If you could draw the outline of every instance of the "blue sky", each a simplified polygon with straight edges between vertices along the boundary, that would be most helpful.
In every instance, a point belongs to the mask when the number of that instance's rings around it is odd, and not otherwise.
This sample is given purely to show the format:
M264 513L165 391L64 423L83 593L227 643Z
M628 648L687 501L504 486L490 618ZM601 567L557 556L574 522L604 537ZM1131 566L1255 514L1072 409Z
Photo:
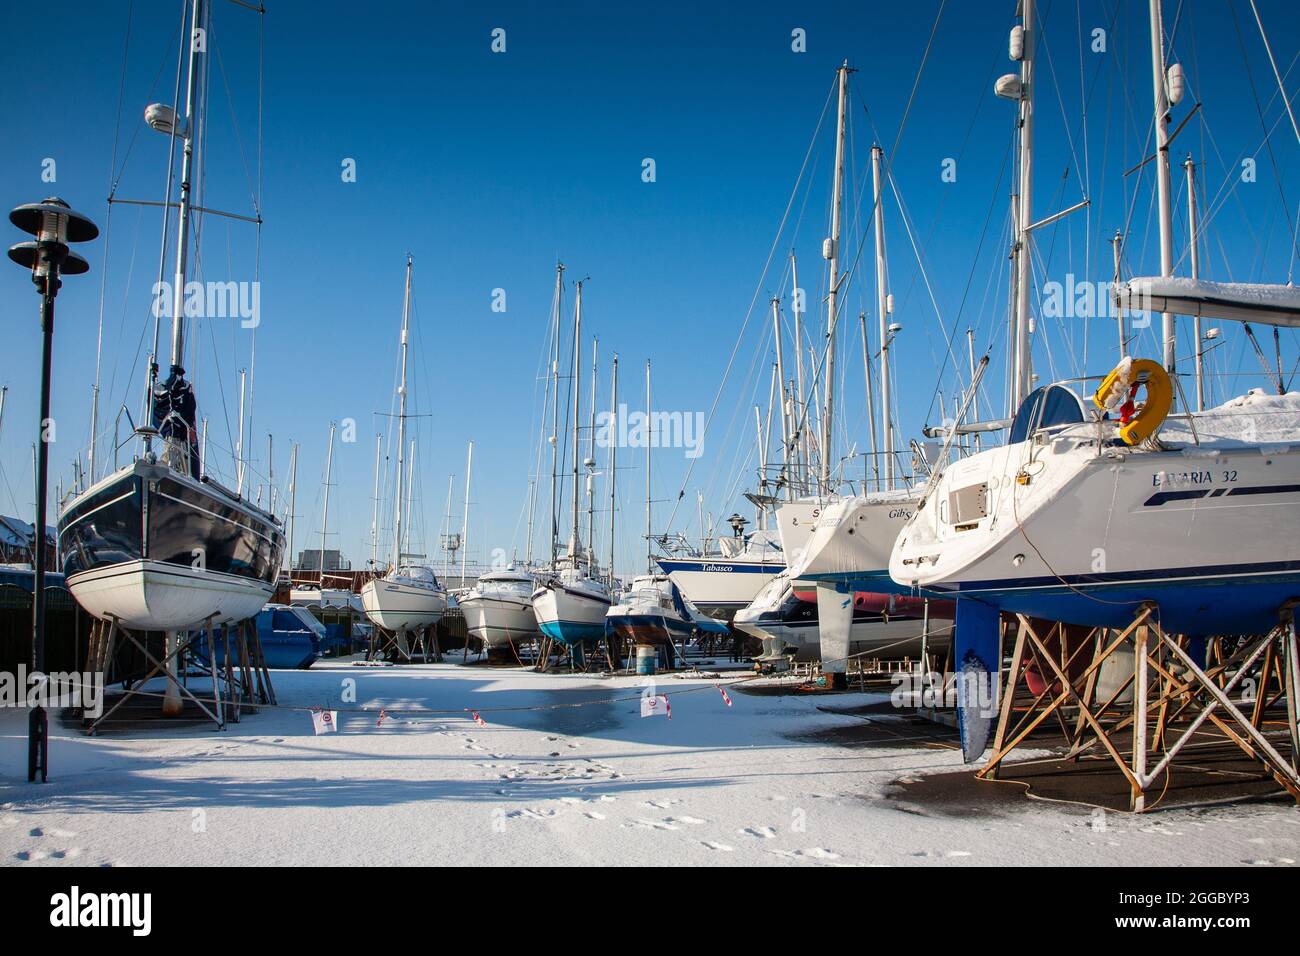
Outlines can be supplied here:
M470 557L523 548L522 510L536 441L535 396L557 257L585 286L585 329L600 336L600 407L608 403L608 358L620 353L623 395L639 405L645 359L653 360L656 409L708 413L754 297L758 298L673 528L695 535L695 492L718 521L747 506L736 494L754 468L753 403L766 409L772 351L767 300L788 291L783 258L794 247L813 323L821 322L834 108L825 118L770 271L759 281L841 60L854 65L846 249L869 248L845 295L839 451L866 446L857 312L875 328L869 218L869 147L877 136L885 147L925 274L891 194L885 206L894 319L905 326L896 348L896 420L904 443L957 392L943 329L956 333L963 370L967 327L992 358L984 413L1002 413L1009 150L1014 106L992 96L992 79L1013 69L1005 54L1015 3L946 3L919 83L913 89L939 5L806 4L686 5L334 4L271 0L265 20L262 289L250 450L253 472L266 475L266 434L274 434L276 484L284 488L290 440L300 444L297 547L317 543L328 422L355 419L357 441L337 446L329 538L359 565L367 558L375 429L389 430L405 252L415 256L415 350L419 531L433 550L452 473L460 516L466 442L476 441ZM119 172L118 197L157 199L163 190L166 141L139 122L147 102L171 102L180 2L4 6L0 31L12 40L57 35L64 59L53 79L22 56L6 57L0 185L8 208L55 192L105 226L110 168ZM1046 0L1039 72L1035 208L1041 216L1089 197L1091 206L1041 234L1035 282L1111 275L1109 235L1127 223L1126 273L1159 269L1150 166L1126 176L1148 148L1151 79L1145 3ZM1285 282L1295 262L1290 230L1300 201L1298 149L1247 2L1166 3L1166 26L1190 89L1173 122L1203 103L1172 149L1197 158L1210 206L1203 276ZM108 236L83 249L93 273L65 282L56 334L54 474L68 483L72 460L86 444L101 284L105 280L104 420L125 400L139 407L138 355L158 259L158 211L116 205ZM207 206L246 213L257 174L258 16L227 2L216 4L205 188ZM39 337L36 295L12 265L0 287L8 332L0 508L29 515ZM250 332L219 319L195 333L202 345L194 375L210 430L212 468L229 478L240 367L249 366ZM1117 355L1109 320L1040 322L1034 358L1043 377L1106 372ZM207 217L201 247L201 278L252 279L255 230ZM620 453L619 570L635 568L644 504L641 452ZM1264 383L1251 347L1233 326L1211 360L1216 398ZM1291 94L1300 86L1300 30L1287 2L1259 0L1259 10ZM655 452L656 529L663 529L689 463L680 449ZM1186 273L1183 174L1176 166L1176 257ZM1298 356L1294 332L1282 334L1283 362L1289 373ZM1108 30L1105 54L1088 49L1095 26ZM506 30L506 53L491 52L491 30ZM806 30L807 53L791 51L793 29ZM343 159L356 159L357 182L341 181ZM44 159L57 161L57 182L41 181ZM506 313L492 312L493 289L506 290ZM1256 181L1240 181L1244 158L1256 160ZM944 159L956 159L956 182L941 180ZM656 161L656 182L641 181L645 157ZM1134 350L1159 355L1149 331ZM539 527L544 524L547 471L539 495Z

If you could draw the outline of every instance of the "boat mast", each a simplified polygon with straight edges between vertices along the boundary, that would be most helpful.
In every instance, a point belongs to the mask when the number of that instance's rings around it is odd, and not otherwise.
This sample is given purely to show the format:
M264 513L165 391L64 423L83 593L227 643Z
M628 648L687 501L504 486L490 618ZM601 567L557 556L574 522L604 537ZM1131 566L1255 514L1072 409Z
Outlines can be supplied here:
M288 561L290 572L290 582L292 586L292 572L294 537L296 525L296 480L298 444L291 442L289 493L290 499L288 519Z
M1021 58L1020 97L1019 185L1015 205L1017 239L1016 248L1016 296L1012 406L1013 415L1030 392L1032 380L1032 359L1029 329L1031 321L1030 312L1032 252L1032 222L1033 142L1035 84L1033 76L1036 45L1036 0L1022 0L1023 52Z
M587 554L589 571L595 568L594 527L594 487L597 381L598 363L597 359L599 339L593 336L591 387L589 409L590 413L589 454L586 461L587 475L588 531Z
M610 506L609 529L609 560L608 571L611 590L615 585L615 516L616 494L616 449L618 443L616 437L611 436L609 447L609 500ZM617 428L617 414L618 356L616 352L613 357L611 388L611 409L610 428Z
M874 201L874 219L878 325L881 345L880 356L881 432L883 439L885 485L886 489L893 489L895 474L894 451L891 412L891 391L889 345L889 300L887 285L883 207L882 170L883 149L878 145L872 145L872 160Z
M646 544L647 574L653 574L652 541L651 458L652 432L653 421L651 409L651 362L647 358L646 365L646 429L645 433L646 447L645 476L646 508L646 523L645 530Z
M572 524L568 550L571 566L576 569L579 550L580 508L579 503L579 463L580 437L578 424L580 413L581 332L582 296L583 281L576 282L574 332L572 452L573 456L571 473L572 479Z
M525 567L529 568L533 567L532 556L536 495L536 479L530 479L528 483L528 515L525 557L524 561Z
M804 369L802 355L803 345L802 316L801 301L803 294L798 284L796 256L792 250L790 256L793 290L792 299L794 351L796 366L796 402L794 408L793 420L799 424L798 431L794 437L799 443L797 450L801 458L804 471L803 479L806 486L811 461L808 436L809 424L806 418L806 405L804 389Z
M332 460L336 423L331 421L330 425L324 487L324 498L322 518L321 537L319 586L323 590L325 566L326 541L328 524L329 504L332 470Z
M245 477L244 455L245 427L245 404L247 377L246 369L240 369L239 376L240 385L239 394L239 420L236 447L236 496L242 496Z
M1122 233L1117 228L1114 235L1110 241L1112 245L1114 270L1113 281L1114 287L1118 288L1121 278L1121 255ZM1123 305L1118 305L1116 317L1118 334L1119 360L1123 359L1127 353L1125 325L1125 310Z
M756 445L759 485L759 500L766 496L767 485L766 472L768 464L766 456L766 441L764 431L763 417L759 405L755 402L754 409L756 432ZM756 516L758 528L763 529L765 524L766 507L761 503L756 506ZM770 385L769 394L769 409L771 405L775 375Z
M376 433L376 450L374 474L374 490L372 498L372 557L370 562L372 570L377 566L378 554L380 470L382 454L382 433Z
M831 236L824 245L823 254L830 261L827 306L827 325L826 372L824 388L824 407L821 424L822 438L820 473L822 494L828 494L830 490L831 456L833 420L835 358L835 346L839 276L839 245L841 233L848 76L849 68L846 60L838 70L838 113L833 188Z
M1191 278L1194 282L1199 279L1198 219L1195 193L1195 164L1189 154L1184 164L1187 178L1189 245ZM1196 408L1198 412L1204 410L1204 358L1201 316L1193 316L1193 331L1196 344L1195 349L1195 374Z
M403 482L407 396L407 370L409 315L412 269L412 257L408 253L406 267L404 297L400 343L400 369L398 435L397 442L398 458L396 470L395 517L392 566L394 570L399 567L401 559Z
M273 516L275 511L274 459L273 454L273 435L268 432L268 453L267 464L268 472L267 476L268 498L268 510Z
M874 390L871 369L871 357L864 311L859 316L861 333L867 406L867 417L869 428L871 447L871 454L869 466L864 472L864 482L869 478L873 479L876 490L880 490L879 460L878 456L879 450L874 403Z
M468 527L470 504L470 493L474 444L471 439L468 444L467 459L467 470L465 484L464 509L462 522L461 545L461 586L465 587L468 534Z
M793 486L791 478L790 447L790 433L788 409L786 398L782 339L779 314L779 297L773 297L772 302L773 327L776 350L776 364L778 384L781 392L781 433L783 456L783 478L787 500L793 500Z
M171 372L177 376L182 375L185 339L184 314L184 297L188 266L188 238L190 227L192 188L194 180L195 157L198 126L196 114L201 74L200 55L206 52L206 40L201 32L204 15L204 0L193 0L191 20L182 160L178 206L178 230L177 255L172 294L172 315Z
M402 543L402 553L409 555L411 551L410 544L410 536L412 524L411 514L413 506L414 488L414 471L416 459L416 451L417 445L416 440L412 439L409 446L410 450L407 466L407 485L405 509L405 522L404 539Z
M449 553L453 554L459 547L459 540L457 540L455 549L449 546L453 538L450 531L451 511L454 486L454 474L449 476L443 529L444 573L443 577L444 581L449 579L450 558Z
M562 301L564 264L557 262L553 317L551 374L553 398L552 405L552 427L549 439L552 449L550 557L550 567L554 570L557 562L558 544L558 435L559 373L560 325Z
M1150 0L1150 21L1154 107L1154 117L1161 262L1161 276L1166 277L1173 276L1173 240L1171 180L1168 149L1170 109L1166 88L1166 71L1163 45L1162 0ZM1176 330L1173 314L1164 311L1162 320L1163 364L1172 377L1176 373Z

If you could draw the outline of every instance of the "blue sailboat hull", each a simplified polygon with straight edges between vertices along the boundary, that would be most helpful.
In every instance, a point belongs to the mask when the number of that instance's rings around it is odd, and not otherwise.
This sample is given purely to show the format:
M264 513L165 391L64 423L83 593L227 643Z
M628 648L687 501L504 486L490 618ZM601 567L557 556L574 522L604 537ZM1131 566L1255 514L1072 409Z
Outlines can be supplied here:
M586 622L556 621L539 624L540 629L543 635L566 645L585 644L594 644L600 641L605 635L605 623L594 624Z
M1088 626L1127 627L1142 604L1153 603L1158 609L1158 622L1168 632L1193 636L1262 633L1277 625L1280 608L1290 600L1300 598L1300 570L1287 567L1256 566L1177 570L1151 570L1139 572L1141 579L1107 580L1105 575L1078 576L1074 579L1043 578L1011 582L964 582L946 596L978 599L1004 611Z

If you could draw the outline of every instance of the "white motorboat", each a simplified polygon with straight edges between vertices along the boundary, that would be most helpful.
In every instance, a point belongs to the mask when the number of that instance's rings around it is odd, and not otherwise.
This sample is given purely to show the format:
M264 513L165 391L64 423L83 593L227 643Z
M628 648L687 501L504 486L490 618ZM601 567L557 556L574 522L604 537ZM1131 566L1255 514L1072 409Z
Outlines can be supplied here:
M687 641L693 637L707 632L724 637L729 631L724 623L704 615L684 595L674 582L665 574L637 575L618 602L609 608L606 619L608 627L619 637L638 645L669 646Z
M759 529L744 536L720 539L718 554L656 557L655 562L672 580L695 606L707 615L730 616L751 603L762 589L794 560L805 546L822 511L822 499L810 497L783 503L776 510L778 527L775 531Z
M933 602L928 617L923 601L896 595L858 592L854 594L848 648L849 655L878 655L890 659L918 658L924 650L931 653L945 650L951 642L953 602ZM762 661L775 661L793 654L795 661L812 661L821 659L821 641L818 603L811 588L805 590L782 575L771 583L750 606L738 613L733 623L738 629L763 641Z
M532 595L536 587L536 578L532 573L509 568L501 571L494 571L480 576L475 586L457 599L464 614L470 635L479 639L489 648L500 647L535 639L540 633L532 602Z

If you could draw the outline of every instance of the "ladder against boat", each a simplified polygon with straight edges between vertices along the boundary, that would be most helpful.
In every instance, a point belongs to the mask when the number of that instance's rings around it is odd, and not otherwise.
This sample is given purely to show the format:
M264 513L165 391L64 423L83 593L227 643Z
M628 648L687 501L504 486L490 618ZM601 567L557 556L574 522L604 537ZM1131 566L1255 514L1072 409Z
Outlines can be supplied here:
M1066 640L1066 626L1016 615L1005 630L1016 630L1010 666L1002 687L990 757L976 777L990 779L1041 760L1009 760L1047 720L1065 737L1064 761L1111 761L1127 781L1130 809L1140 813L1159 804L1181 759L1195 754L1199 764L1211 753L1240 751L1300 804L1300 726L1296 720L1300 682L1300 650L1292 600L1278 610L1278 623L1266 633L1243 637L1192 638L1168 633L1160 624L1156 607L1144 604L1126 628L1087 630L1085 640Z

